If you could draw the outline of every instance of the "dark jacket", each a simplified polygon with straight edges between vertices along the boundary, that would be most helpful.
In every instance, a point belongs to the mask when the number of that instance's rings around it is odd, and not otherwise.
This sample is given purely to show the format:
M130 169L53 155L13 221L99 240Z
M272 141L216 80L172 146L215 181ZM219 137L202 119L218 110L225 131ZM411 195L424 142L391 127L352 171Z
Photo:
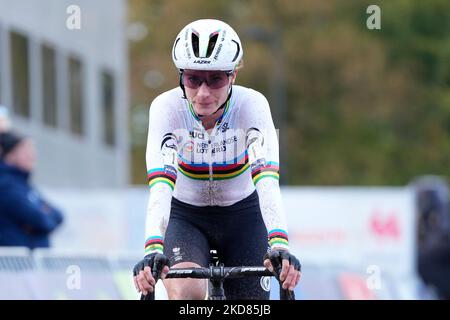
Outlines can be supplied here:
M0 246L24 246L32 249L40 247L49 247L49 234L64 220L61 212L48 204L30 184L29 179L30 174L19 169L6 164L0 160Z

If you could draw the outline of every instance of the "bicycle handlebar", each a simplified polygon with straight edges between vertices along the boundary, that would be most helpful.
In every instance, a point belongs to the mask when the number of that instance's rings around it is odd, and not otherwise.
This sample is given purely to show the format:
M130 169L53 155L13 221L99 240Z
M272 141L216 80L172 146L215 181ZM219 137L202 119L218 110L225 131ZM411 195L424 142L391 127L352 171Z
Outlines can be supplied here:
M219 278L217 279L238 278L242 278L248 276L274 276L270 271L263 267L249 267L245 266L237 267L221 267L217 267L207 268L181 268L171 269L165 278L189 278L208 279Z
M222 280L236 278L240 278L252 276L274 276L274 274L264 267L246 266L232 267L212 266L208 268L178 268L170 269L165 279L176 278L180 278L213 279ZM295 300L295 296L294 292L282 288L280 282L280 300ZM154 300L154 292L146 295L141 295L141 300Z

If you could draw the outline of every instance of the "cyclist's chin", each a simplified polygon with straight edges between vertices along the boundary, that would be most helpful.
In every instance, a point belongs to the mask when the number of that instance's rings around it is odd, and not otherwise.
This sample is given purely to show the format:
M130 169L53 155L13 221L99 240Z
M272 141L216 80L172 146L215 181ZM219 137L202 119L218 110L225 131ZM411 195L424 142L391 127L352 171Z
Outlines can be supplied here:
M203 115L209 115L213 113L216 109L216 104L212 103L206 104L201 103L197 103L196 105L195 103L195 110L198 114Z

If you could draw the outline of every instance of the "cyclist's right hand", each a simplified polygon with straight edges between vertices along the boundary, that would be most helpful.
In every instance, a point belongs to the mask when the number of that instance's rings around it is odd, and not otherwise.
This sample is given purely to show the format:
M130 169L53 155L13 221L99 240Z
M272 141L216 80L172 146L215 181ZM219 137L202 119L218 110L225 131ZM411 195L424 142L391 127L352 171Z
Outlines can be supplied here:
M161 254L157 253L151 253L142 260L136 264L133 270L133 278L136 290L141 293L145 295L154 291L154 289L156 282L155 276L157 276L155 268L155 259L157 264L160 264L160 273L159 277L164 280L169 270L169 261L167 257Z

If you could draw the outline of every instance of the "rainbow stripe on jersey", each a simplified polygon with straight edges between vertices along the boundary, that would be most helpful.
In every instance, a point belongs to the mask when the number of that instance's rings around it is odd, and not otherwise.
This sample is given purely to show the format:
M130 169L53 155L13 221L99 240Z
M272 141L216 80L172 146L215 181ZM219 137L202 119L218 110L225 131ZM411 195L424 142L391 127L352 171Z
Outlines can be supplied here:
M253 183L256 185L257 182L264 178L272 178L278 180L279 180L279 163L275 162L267 162L265 166L261 167L257 167L253 170L251 174L252 174Z
M281 229L274 229L268 232L268 240L270 247L283 247L287 248L288 246L288 236L287 232Z
M232 160L224 163L212 163L212 180L220 180L231 179L236 177L240 175L244 172L249 168L248 157L247 150L244 153ZM192 179L199 180L210 180L210 168L208 163L194 164L196 163L189 163L189 161L183 158L179 154L179 161L178 170L184 175Z
M160 236L152 236L147 239L145 243L145 255L147 255L151 253L163 253L163 238Z
M151 188L158 183L164 183L168 185L173 190L175 185L176 177L176 171L174 170L168 171L170 170L166 170L163 168L154 168L156 169L149 170L147 173L148 183L150 188Z

